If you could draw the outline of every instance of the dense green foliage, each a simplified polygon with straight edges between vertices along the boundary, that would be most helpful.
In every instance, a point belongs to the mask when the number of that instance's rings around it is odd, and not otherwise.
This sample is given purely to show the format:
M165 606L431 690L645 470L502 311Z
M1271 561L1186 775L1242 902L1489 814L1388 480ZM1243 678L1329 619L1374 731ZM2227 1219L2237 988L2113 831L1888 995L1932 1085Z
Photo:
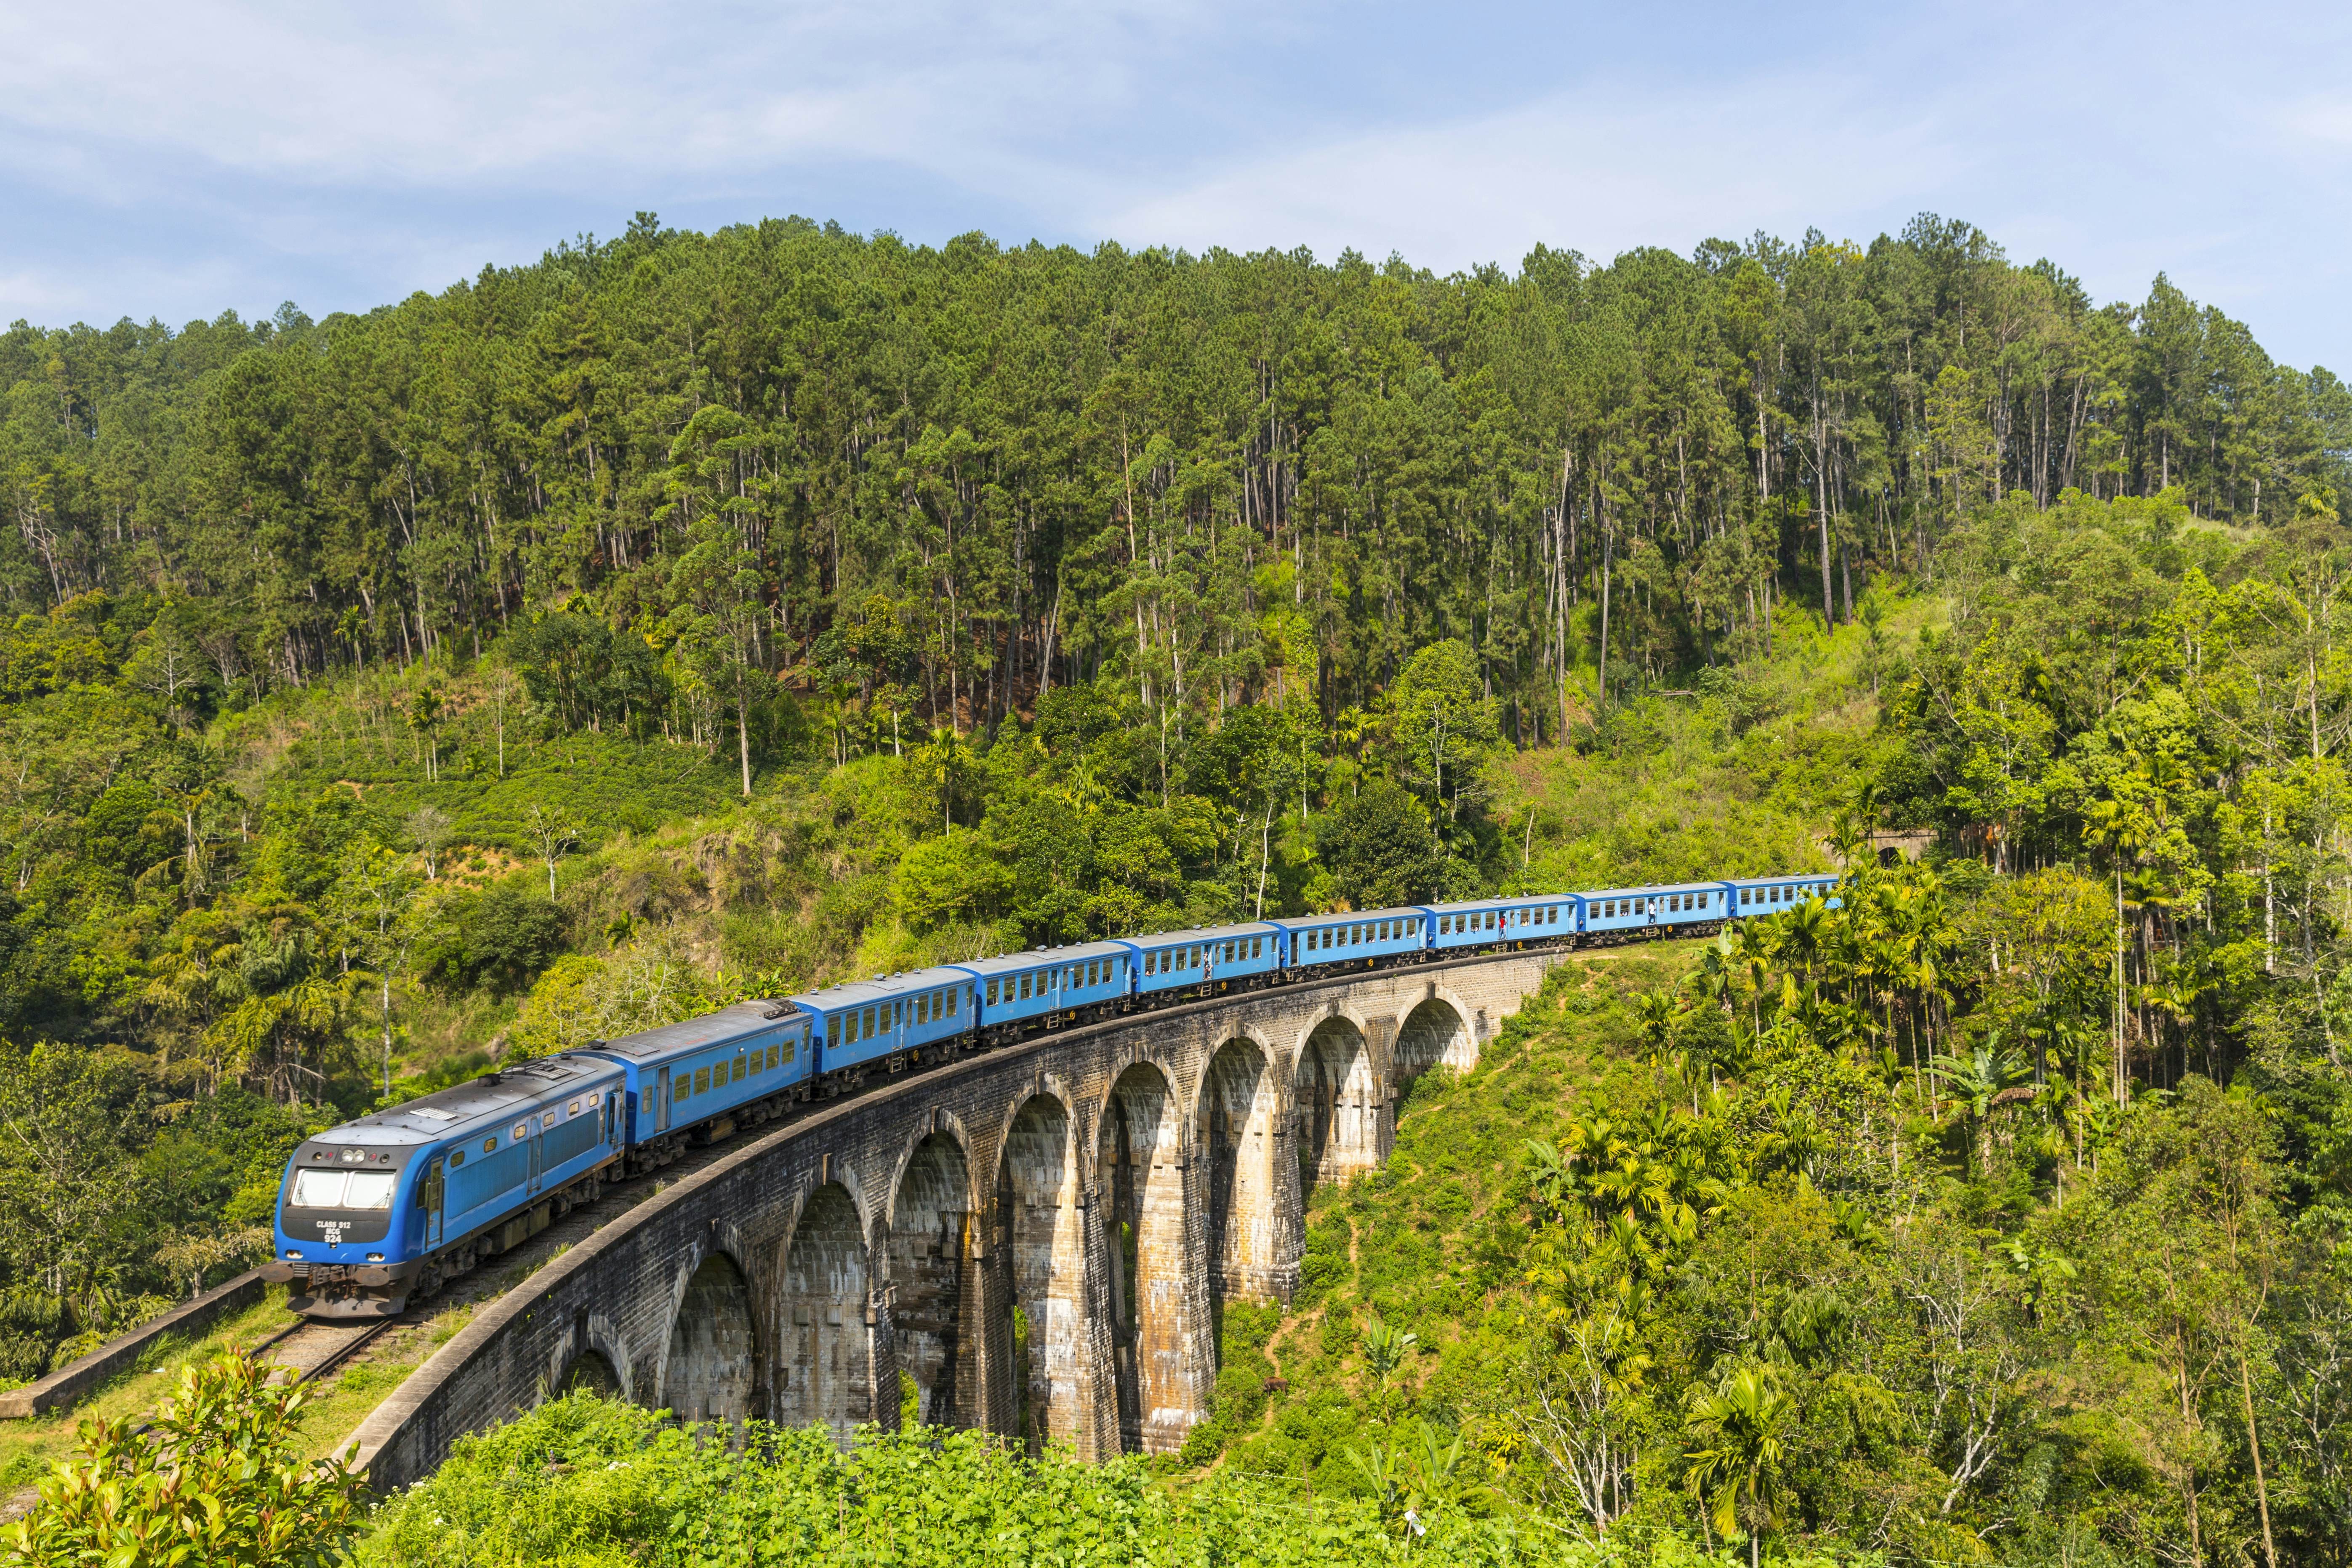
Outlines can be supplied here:
M1779 595L1849 621L1872 575L1932 570L1948 530L2007 494L2179 495L2199 517L2273 524L2339 477L2352 405L2334 376L2274 366L2242 327L2158 279L2143 306L2099 308L2050 263L2019 268L1973 226L1926 217L1870 245L1707 242L1689 258L1643 249L1600 267L1564 251L1451 278L1347 256L1004 249L976 235L935 250L790 220L691 235L644 217L625 235L357 317L41 331L0 334L0 487L16 527L0 539L0 591L26 612L100 591L166 604L140 668L164 702L207 713L341 668L402 663L520 626L533 691L567 726L683 735L748 752L790 742L777 685L820 699L812 719L838 748L902 738L908 723L987 728L1052 685L1110 675L1170 730L1264 692L1310 695L1327 724L1371 703L1420 647L1459 638L1522 744L1559 736L1586 700L1572 689L1605 619L1612 689L1765 644ZM79 667L11 664L20 691Z
M1585 1561L1856 1550L1906 1562L2341 1562L2352 1556L2346 1028L2352 1027L2347 539L2336 511L2352 406L2332 376L2288 372L2160 279L2143 308L2095 310L2053 267L2013 268L1973 229L1926 220L1868 247L1763 242L1442 279L1355 259L911 247L793 223L688 236L653 225L362 317L0 336L0 587L17 613L0 640L0 1379L26 1378L250 1257L287 1148L329 1120L526 1055L842 976L1079 937L1442 896L1847 867L1839 907L1803 906L1700 951L1579 960L1464 1079L1415 1084L1390 1171L1313 1199L1297 1301L1223 1310L1219 1393L1180 1479L1020 1461L966 1438L830 1449L772 1432L735 1454L572 1400L483 1441L390 1513L366 1550L389 1561L740 1560L759 1550L1021 1560L1059 1550L1123 1561ZM1877 866L1890 831L1926 861Z
M442 1470L379 1513L360 1561L390 1568L484 1568L509 1564L896 1564L922 1565L1093 1563L1180 1568L1292 1568L1422 1563L1448 1568L1696 1564L1708 1560L1676 1537L1652 1538L1629 1551L1598 1550L1538 1521L1513 1521L1444 1500L1423 1502L1412 1521L1366 1499L1316 1500L1231 1476L1176 1493L1151 1483L1135 1460L1091 1468L1053 1452L1034 1462L969 1433L867 1434L844 1454L823 1429L790 1434L753 1426L737 1448L673 1426L649 1413L575 1394L485 1437L467 1439Z
M152 1422L136 1430L124 1419L84 1423L80 1460L58 1466L40 1485L41 1502L21 1521L0 1530L0 1561L14 1568L73 1568L91 1563L148 1568L235 1564L242 1568L302 1568L341 1561L365 1517L364 1487L340 1462L306 1460L296 1436L311 1394L297 1384L269 1384L268 1364L232 1351L185 1371Z
M1192 1458L1349 1487L1367 1430L1432 1421L1489 1458L1498 1487L1595 1530L1664 1524L1765 1542L1842 1542L1925 1563L2340 1562L2352 1552L2345 1335L2352 1321L2352 1193L2342 1152L2352 1109L2341 1060L2347 889L2340 751L2352 675L2336 641L2346 539L2326 507L2260 534L2198 527L2178 504L2011 500L1955 531L1941 580L1952 621L1874 673L1887 701L1832 831L1851 866L1835 908L1809 903L1684 952L1578 961L1508 1028L1475 1075L1415 1086L1389 1170L1315 1200L1295 1312L1228 1316L1218 1417L1194 1434ZM1706 751L1728 794L1764 794L1833 737L1814 725L1814 742ZM1889 821L1932 830L1931 864L1878 867L1862 851ZM1728 692L1687 710L1646 710L1645 765L1656 767ZM1578 774L1608 765L1592 749L1551 765Z

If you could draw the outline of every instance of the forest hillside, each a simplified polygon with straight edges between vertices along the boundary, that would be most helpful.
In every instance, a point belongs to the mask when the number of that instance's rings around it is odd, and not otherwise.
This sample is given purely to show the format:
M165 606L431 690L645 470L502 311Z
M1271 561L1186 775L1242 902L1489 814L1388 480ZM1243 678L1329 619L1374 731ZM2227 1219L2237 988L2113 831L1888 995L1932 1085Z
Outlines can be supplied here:
M579 1559L739 1561L882 1488L1016 1533L1036 1487L1116 1561L1217 1561L1304 1520L1300 1563L1447 1552L1465 1563L1861 1554L1896 1563L2340 1562L2352 1548L2352 1275L2347 1275L2346 741L2352 731L2343 490L2352 404L2331 374L2273 364L2242 327L2158 280L2142 304L2097 306L2053 265L2016 266L1974 228L1926 217L1868 246L1769 240L1434 277L1396 260L908 245L790 220L697 236L643 219L625 234L363 315L0 335L0 1380L28 1380L252 1258L287 1151L310 1130L514 1058L852 974L1093 935L1489 891L1839 868L1839 896L1714 941L1579 958L1467 1074L1414 1085L1391 1170L1313 1197L1305 1289L1287 1310L1228 1314L1216 1410L1178 1461L1082 1473L929 1437L833 1456L774 1433L730 1456L599 1406L555 1405L469 1451L366 1537L381 1561L499 1560L467 1531L528 1504L602 1521ZM225 1371L205 1399L256 1400Z

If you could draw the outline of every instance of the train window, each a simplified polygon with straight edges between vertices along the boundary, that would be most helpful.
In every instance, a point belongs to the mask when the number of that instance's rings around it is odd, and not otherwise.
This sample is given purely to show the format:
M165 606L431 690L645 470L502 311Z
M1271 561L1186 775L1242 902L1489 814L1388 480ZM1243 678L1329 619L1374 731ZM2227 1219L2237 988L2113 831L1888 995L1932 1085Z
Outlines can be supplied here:
M1252 959L1258 959L1264 957L1265 944L1265 940L1263 936L1253 938L1252 946Z
M462 1149L452 1152L449 1157L449 1164L453 1168L463 1164L465 1160L465 1152Z
M859 1018L859 1038L869 1040L874 1037L877 1032L877 1016L879 1009L870 1006L864 1009Z
M690 1073L682 1071L675 1077L672 1087L672 1102L682 1101L692 1094L692 1081Z
M919 1026L928 1024L930 1019L929 994L918 994L914 1005L914 1024Z
M1000 1002L999 990L999 981L993 977L987 979L984 995L986 1004L992 1005Z
M694 1074L694 1091L698 1094L708 1092L709 1086L709 1071L707 1067L697 1069Z
M1029 1000L1031 977L1028 973L1022 973L1015 983L1015 1000Z
M771 1046L751 1054L750 1069L754 1076L762 1072L771 1065L774 1047Z
M733 1079L737 1082L742 1082L746 1077L746 1054L740 1047L735 1059Z
M510 1131L510 1142L521 1139L529 1135L529 1121L516 1123Z
M575 1099L568 1103L566 1110L566 1115L577 1115L580 1110L580 1100Z
M335 1209L383 1209L389 1208L396 1178L393 1173L360 1171L353 1172L331 1168L298 1170L289 1201L290 1206Z
M959 985L949 987L946 993L948 1007L948 1016L952 1017L958 1016L962 987Z

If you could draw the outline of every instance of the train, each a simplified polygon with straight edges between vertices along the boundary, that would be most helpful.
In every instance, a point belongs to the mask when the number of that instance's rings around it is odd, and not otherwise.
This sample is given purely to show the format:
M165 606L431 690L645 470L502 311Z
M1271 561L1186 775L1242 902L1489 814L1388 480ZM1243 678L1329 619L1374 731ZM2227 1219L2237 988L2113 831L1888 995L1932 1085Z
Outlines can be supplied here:
M1834 903L1834 875L1804 875L1538 894L1276 919L1077 943L881 976L772 1000L739 1003L699 1017L511 1065L347 1122L307 1140L288 1159L265 1278L289 1285L291 1311L324 1321L392 1317L601 1194L603 1184L662 1169L686 1152L785 1116L797 1105L857 1092L869 1079L1127 1014L1357 969L1379 969L1485 951L1595 945L1715 931L1727 921L1781 912L1810 898Z

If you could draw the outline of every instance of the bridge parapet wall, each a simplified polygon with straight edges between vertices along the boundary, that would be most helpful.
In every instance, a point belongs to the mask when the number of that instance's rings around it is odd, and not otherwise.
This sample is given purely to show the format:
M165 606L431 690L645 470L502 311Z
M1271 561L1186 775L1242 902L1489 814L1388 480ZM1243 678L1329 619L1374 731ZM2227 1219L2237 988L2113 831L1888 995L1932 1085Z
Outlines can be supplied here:
M1562 953L1544 949L1342 975L1127 1017L974 1056L804 1113L637 1205L480 1310L352 1434L374 1486L386 1490L429 1474L460 1436L503 1422L577 1380L690 1419L744 1419L898 1426L903 1369L927 1419L988 1430L1032 1446L1066 1439L1085 1458L1172 1449L1206 1410L1215 1372L1212 1321L1220 1300L1286 1300L1298 1276L1306 1187L1378 1167L1390 1154L1400 1087L1429 1066L1466 1067Z

